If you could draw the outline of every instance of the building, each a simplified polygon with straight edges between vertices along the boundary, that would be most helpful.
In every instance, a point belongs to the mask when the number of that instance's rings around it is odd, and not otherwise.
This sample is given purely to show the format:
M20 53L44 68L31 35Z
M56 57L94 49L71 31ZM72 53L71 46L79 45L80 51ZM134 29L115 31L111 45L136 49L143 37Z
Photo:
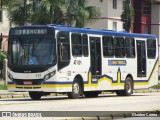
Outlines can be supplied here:
M101 17L96 19L93 19L97 21L93 23L92 22L86 25L86 27L94 29L105 29L109 30L122 31L123 29L123 22L121 21L121 17L120 17L122 13L124 6L124 0L90 0L89 3L90 6L92 6L92 5L97 7L101 9Z
M8 36L9 30L11 26L10 22L7 16L7 11L3 8L4 9L0 8L0 34L2 34L2 36L1 36L3 40L2 43L2 49L5 51L7 51L8 47Z
M152 34L156 35L159 41L159 49L160 51L160 0L155 0L155 3L151 3L145 0L132 0L133 5L135 12L135 17L133 27L133 32L136 33L141 33ZM159 69L160 67L160 58L159 60ZM159 56L160 56L160 52L159 51Z

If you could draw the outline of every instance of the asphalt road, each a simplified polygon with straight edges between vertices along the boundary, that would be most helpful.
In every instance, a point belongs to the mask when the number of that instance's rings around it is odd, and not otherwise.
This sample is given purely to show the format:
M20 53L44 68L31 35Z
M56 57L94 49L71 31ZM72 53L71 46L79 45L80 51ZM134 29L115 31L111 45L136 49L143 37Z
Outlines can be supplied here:
M43 96L41 100L34 101L29 98L20 98L4 99L0 99L0 111L78 111L74 113L76 117L76 115L80 110L82 114L86 113L83 111L95 111L91 114L90 112L90 116L103 116L111 111L117 111L121 112L130 111L153 111L160 110L160 92L156 92L158 93L135 93L131 96L127 97L120 97L115 94L100 95L99 97L95 98L85 98L83 97L79 99L69 99L65 96L50 96L44 97ZM59 112L60 114L56 113L57 117L61 117L61 116L63 112ZM102 112L102 113L99 111L109 111L107 112Z

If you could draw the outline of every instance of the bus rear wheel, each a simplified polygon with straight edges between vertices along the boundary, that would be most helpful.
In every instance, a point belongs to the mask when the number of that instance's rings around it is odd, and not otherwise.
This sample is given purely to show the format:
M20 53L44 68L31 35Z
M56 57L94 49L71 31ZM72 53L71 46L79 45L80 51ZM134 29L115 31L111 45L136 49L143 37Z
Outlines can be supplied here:
M133 86L132 79L129 77L127 77L125 83L124 95L126 96L130 96L133 92Z
M30 95L31 99L36 100L40 100L42 95L41 92L29 92L29 97Z
M133 92L133 83L131 78L129 77L127 77L125 81L125 85L124 90L120 90L116 91L116 94L119 96L130 96Z
M73 83L72 88L72 92L67 93L68 97L68 98L72 99L76 99L79 98L82 88L80 82L76 79Z

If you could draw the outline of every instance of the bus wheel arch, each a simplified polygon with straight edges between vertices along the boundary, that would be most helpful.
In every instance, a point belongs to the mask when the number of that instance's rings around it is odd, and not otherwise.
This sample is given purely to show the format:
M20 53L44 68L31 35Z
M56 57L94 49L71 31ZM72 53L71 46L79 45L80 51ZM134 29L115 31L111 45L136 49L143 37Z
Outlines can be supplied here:
M68 97L71 99L75 99L80 98L78 97L83 95L84 88L83 77L82 79L81 75L77 74L79 75L76 75L73 81L72 88L72 92L67 93Z

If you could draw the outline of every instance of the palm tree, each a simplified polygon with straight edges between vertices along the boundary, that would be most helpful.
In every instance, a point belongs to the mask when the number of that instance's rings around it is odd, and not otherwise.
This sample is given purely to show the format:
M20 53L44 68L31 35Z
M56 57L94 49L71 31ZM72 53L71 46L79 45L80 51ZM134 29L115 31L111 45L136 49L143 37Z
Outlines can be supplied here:
M99 18L101 14L100 13L100 9L96 8L98 7L92 6L87 6L88 4L88 0L66 0L65 3L66 11L65 15L67 24L69 25L73 25L75 22L75 26L78 27L84 27L86 23L90 20L91 23L91 20L90 19Z

